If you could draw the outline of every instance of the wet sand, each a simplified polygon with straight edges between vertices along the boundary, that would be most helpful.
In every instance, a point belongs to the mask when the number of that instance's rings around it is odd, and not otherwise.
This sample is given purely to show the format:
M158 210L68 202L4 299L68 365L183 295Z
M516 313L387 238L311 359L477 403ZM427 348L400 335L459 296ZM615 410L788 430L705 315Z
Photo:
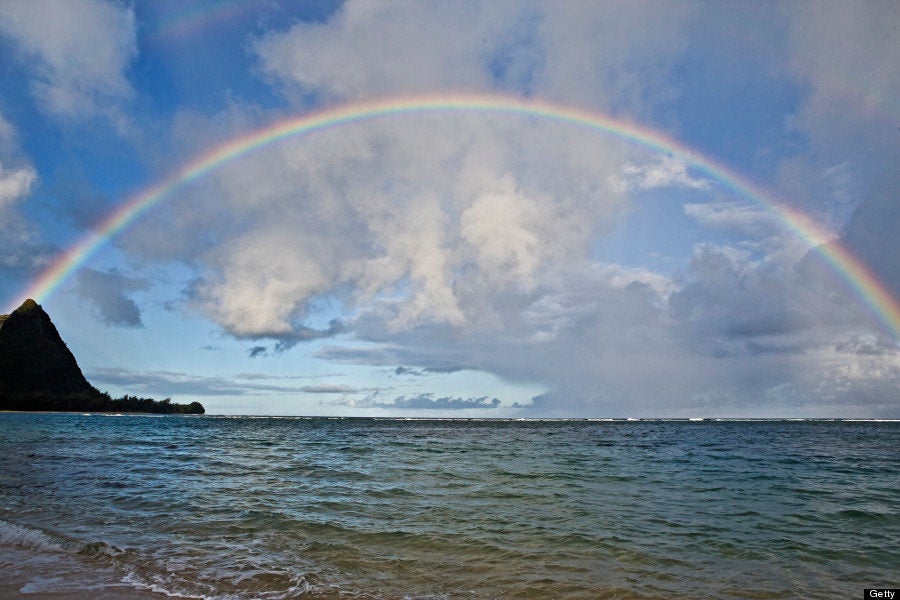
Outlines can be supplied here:
M158 600L172 597L165 594L135 587L122 581L120 573L109 567L98 567L74 555L18 546L2 545L0 549L0 600Z
M115 600L119 599L128 600L157 600L171 597L161 593L140 590L124 585L110 588L94 590L74 589L67 591L62 590L49 592L44 590L32 592L21 592L23 588L28 590L28 581L12 582L7 582L0 584L0 600Z

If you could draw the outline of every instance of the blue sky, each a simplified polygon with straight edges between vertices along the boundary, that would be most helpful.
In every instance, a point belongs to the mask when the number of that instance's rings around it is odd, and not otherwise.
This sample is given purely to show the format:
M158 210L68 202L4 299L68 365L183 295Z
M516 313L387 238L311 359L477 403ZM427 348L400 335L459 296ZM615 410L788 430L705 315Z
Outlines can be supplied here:
M91 382L101 390L202 402L210 413L503 417L762 416L900 417L900 348L898 340L811 246L758 204L678 157L587 128L503 114L453 112L380 119L336 127L273 144L224 165L174 192L96 252L51 294L41 299ZM866 264L895 296L900 295L900 164L900 43L900 10L894 2L303 2L153 2L1 0L0 25L0 295L9 306L50 263L123 203L211 148L278 121L341 104L414 95L493 94L546 101L636 123L738 173L814 220Z

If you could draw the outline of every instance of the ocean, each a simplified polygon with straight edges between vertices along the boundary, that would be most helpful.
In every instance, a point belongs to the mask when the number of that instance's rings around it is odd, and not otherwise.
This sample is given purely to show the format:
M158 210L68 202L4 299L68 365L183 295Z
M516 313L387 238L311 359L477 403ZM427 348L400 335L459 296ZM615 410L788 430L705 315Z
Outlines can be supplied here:
M384 599L525 598L530 599L859 598L865 588L900 588L900 421L597 421L435 420L47 414L0 413L0 596L12 598L59 598Z

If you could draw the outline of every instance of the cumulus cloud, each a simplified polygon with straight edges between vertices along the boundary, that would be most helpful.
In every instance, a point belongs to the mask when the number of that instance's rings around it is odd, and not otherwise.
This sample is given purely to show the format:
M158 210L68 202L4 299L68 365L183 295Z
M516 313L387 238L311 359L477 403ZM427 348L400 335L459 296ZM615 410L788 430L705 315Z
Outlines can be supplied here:
M602 173L612 173L626 149L621 142L563 125L512 117L496 120L487 115L450 114L362 123L351 127L320 132L312 139L289 140L221 169L191 190L190 202L177 195L121 243L139 255L181 260L199 267L199 276L191 290L190 304L239 339L301 340L340 334L339 326L314 331L303 328L318 305L338 303L352 313L355 307L375 307L387 326L397 331L437 323L459 328L474 320L498 319L485 295L528 293L554 266L589 253L591 237L611 224L622 207L623 196L603 185ZM197 239L196 229L203 230L202 244L184 246L180 240ZM152 233L160 227L171 233L163 240Z
M136 28L133 10L112 2L97 0L35 0L27 2L5 2L0 5L0 33L14 41L20 58L28 67L34 97L47 112L60 117L88 117L105 113L112 116L111 106L132 95L133 91L126 77L127 67L136 54Z
M81 298L89 303L95 315L106 325L140 329L144 327L140 309L128 293L149 289L149 284L147 280L127 276L115 269L104 272L87 267L78 270L75 282L75 291Z

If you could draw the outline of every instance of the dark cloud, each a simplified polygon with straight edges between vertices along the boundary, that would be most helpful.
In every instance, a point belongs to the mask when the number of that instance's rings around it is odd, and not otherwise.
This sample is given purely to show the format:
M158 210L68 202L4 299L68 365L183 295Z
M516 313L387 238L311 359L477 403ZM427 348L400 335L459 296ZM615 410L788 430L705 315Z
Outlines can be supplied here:
M268 350L266 346L254 346L248 350L249 357L254 358L261 356L268 356Z
M144 328L140 309L128 293L131 292L149 289L148 280L129 277L114 269L103 272L86 267L79 270L75 283L76 293L90 304L95 315L106 325L130 328Z
M400 365L393 371L395 375L422 376L429 374L452 374L467 369L466 367L450 366L431 366L417 369Z
M399 366L393 371L397 375L402 375L419 376L423 373L421 371L401 366Z
M264 333L249 335L237 335L232 333L236 339L259 340L274 340L271 350L273 354L281 354L289 350L299 343L319 339L333 337L347 331L344 323L336 319L329 322L329 326L324 329L316 329L301 325L296 327L291 331L287 333L280 332ZM268 356L268 348L264 346L256 346L251 349L251 357Z
M254 346L247 352L251 358L270 356L270 351L272 355L280 355L291 349L299 343L324 338L333 337L345 332L346 328L342 321L335 319L330 322L328 327L324 329L315 329L304 326L298 326L288 333L255 334L251 335L233 335L238 339L261 340L275 340L271 347L260 345Z
M333 337L347 331L344 323L337 319L333 319L329 323L327 328L321 329L316 329L301 325L297 326L290 332L286 334L281 333L259 336L255 336L256 339L267 338L276 339L276 351L281 352L286 351L298 343L313 340Z

